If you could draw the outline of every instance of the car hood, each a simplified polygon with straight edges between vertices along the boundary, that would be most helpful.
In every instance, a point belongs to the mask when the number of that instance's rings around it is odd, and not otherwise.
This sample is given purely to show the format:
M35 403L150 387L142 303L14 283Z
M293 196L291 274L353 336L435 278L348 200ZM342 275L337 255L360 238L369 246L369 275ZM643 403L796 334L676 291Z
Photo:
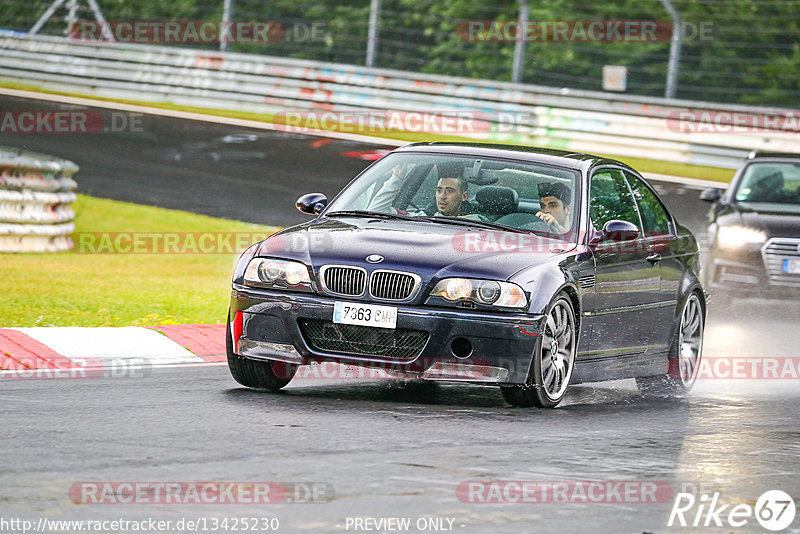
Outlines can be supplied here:
M498 231L430 222L341 217L334 219L322 218L284 230L261 242L257 255L299 260L311 266L317 275L321 266L332 264L361 266L370 271L376 269L392 269L418 273L426 282L448 276L463 276L501 280L506 280L518 271L562 257L565 252L574 248L575 244L530 234ZM384 259L378 263L368 263L366 257L380 254Z
M718 218L718 224L722 226L740 225L760 229L766 232L769 237L789 237L800 238L800 209L788 207L783 209L779 206L764 204L753 204L747 207L735 205L726 206Z

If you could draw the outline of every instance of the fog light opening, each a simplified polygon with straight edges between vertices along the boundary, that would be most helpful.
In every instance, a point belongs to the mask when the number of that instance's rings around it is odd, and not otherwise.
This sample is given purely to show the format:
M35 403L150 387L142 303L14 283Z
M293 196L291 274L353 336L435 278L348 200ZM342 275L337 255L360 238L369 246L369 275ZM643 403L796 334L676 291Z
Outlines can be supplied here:
M453 340L451 344L451 351L453 355L457 358L461 359L468 358L472 353L472 346L471 342L467 339L462 337L458 337Z

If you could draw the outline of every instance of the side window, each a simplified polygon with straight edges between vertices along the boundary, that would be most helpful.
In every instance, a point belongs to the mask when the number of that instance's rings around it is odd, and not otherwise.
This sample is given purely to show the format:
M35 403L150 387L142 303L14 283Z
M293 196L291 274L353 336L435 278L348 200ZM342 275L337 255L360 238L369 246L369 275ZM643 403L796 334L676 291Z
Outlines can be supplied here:
M621 171L616 169L601 169L592 176L590 190L590 205L589 214L592 225L597 230L601 230L609 220L620 220L631 222L641 229L641 223L633 197Z
M625 173L636 201L644 224L644 230L647 236L660 235L667 235L671 233L670 222L670 218L666 210L661 202L653 192L636 176L627 172Z

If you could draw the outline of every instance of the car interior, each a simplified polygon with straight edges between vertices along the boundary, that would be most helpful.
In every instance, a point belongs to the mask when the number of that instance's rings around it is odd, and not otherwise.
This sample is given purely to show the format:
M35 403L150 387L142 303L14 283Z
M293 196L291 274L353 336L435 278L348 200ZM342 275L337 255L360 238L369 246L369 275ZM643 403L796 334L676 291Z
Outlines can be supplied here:
M548 225L535 215L540 209L538 194L538 183L561 182L573 190L574 182L573 178L560 177L524 169L514 168L503 162L475 160L471 168L467 164L463 176L469 184L469 199L462 204L461 212L467 214L480 214L492 222L521 229L545 232L549 231ZM398 208L404 209L422 205L426 214L433 216L437 211L434 192L438 178L434 164L417 167L416 171L418 187L413 196L405 206L401 205L403 194L398 195ZM410 180L409 188L413 189L415 182Z

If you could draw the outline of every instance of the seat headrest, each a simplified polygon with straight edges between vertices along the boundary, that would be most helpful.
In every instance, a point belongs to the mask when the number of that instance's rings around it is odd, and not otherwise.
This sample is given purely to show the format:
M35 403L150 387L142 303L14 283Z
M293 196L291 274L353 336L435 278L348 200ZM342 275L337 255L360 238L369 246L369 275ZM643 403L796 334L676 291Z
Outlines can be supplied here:
M504 215L518 211L519 199L517 192L513 188L498 186L488 186L477 191L475 199L479 204L482 212Z

